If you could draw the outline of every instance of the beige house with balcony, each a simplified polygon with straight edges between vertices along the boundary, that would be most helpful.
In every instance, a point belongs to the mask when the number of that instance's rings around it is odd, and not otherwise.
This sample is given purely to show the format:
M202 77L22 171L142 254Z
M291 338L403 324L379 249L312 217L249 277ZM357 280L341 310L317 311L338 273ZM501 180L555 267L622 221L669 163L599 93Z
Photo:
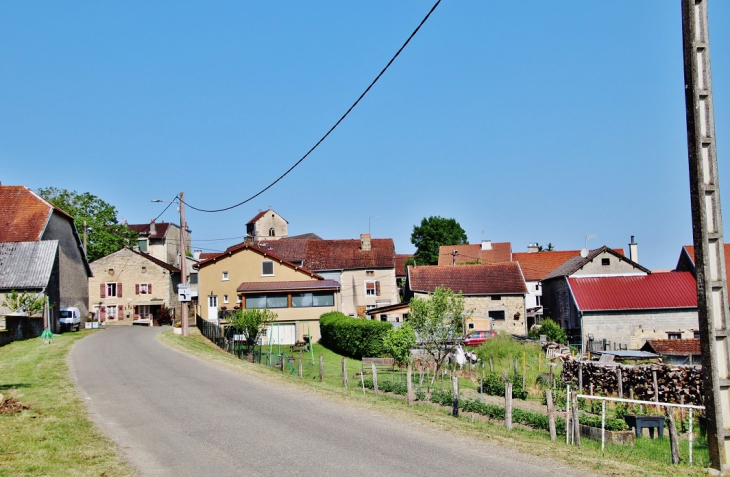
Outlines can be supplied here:
M319 318L323 313L341 310L340 284L335 280L329 280L300 266L282 259L271 253L249 244L241 244L195 265L198 270L200 299L199 314L204 320L217 321L222 313L237 309L260 309L267 308L277 313L277 319L267 332L263 341L284 344L292 344L309 334L315 342L320 339Z

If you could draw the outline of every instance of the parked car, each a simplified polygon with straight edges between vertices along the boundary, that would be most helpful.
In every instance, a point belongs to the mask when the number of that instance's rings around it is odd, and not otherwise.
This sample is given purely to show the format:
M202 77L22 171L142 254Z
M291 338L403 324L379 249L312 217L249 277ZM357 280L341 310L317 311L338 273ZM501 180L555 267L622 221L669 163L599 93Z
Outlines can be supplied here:
M60 322L62 331L67 330L71 330L74 328L78 331L80 328L81 319L81 315L79 309L75 307L61 307L60 310Z
M468 347L475 347L480 345L490 338L496 336L496 332L492 331L475 331L470 333L465 337L464 341L464 345Z

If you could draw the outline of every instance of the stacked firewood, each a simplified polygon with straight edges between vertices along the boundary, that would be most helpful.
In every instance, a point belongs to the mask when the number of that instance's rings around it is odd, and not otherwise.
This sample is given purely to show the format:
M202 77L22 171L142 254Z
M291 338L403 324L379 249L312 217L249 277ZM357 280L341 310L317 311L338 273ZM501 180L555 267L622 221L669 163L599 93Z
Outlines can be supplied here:
M696 367L653 364L637 366L623 365L612 363L601 363L569 359L564 361L563 366L562 379L565 384L569 384L574 388L582 385L582 393L589 393L592 388L595 394L599 393L608 396L618 396L640 400L702 405L702 393L701 368ZM622 382L622 387L619 391L619 375Z

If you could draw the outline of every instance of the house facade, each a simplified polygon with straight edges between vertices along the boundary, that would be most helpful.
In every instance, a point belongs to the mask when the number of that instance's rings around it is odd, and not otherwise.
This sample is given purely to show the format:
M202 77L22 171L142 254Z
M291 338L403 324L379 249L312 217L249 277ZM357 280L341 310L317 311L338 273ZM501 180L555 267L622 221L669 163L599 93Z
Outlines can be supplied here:
M48 202L25 186L0 186L0 226L0 242L58 241L60 302L59 307L77 307L84 318L88 315L89 309L88 281L92 273L72 217Z
M148 224L127 224L127 226L138 234L138 240L137 244L138 250L175 267L180 268L181 245L180 240L180 228L177 224L164 222L157 223L153 220ZM186 254L190 251L191 236L192 232L187 228L185 232L186 248Z
M522 335L527 333L525 298L528 292L519 264L514 262L485 265L428 266L408 267L405 298L408 302L413 297L426 298L439 287L445 287L457 293L461 292L465 303L465 332L476 330L492 330L498 332Z
M180 269L150 255L127 248L124 248L90 263L95 276L89 281L90 304L95 317L107 324L132 324L137 321L154 323L163 307L170 309L174 319L180 317L181 305L178 299L177 286L180 282Z
M320 339L319 318L323 313L341 310L340 282L327 279L298 265L282 259L268 251L249 244L241 244L197 264L201 301L199 313L202 318L211 321L218 320L220 312L238 309L259 309L268 308L277 314L276 320L263 340L284 344L292 344L310 334L315 342Z

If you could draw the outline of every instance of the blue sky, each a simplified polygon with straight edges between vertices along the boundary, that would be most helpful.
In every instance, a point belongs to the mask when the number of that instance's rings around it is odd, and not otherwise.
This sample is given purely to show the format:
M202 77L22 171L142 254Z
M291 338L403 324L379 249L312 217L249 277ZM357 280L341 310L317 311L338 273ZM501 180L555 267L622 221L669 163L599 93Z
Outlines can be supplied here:
M425 216L455 217L472 240L512 241L513 251L525 251L528 242L552 243L559 249L582 249L587 234L597 235L588 246L626 247L631 235L636 235L641 263L653 269L673 268L683 244L692 243L682 65L680 1L676 0L472 2L445 0L387 73L346 120L302 165L261 197L232 211L212 215L187 210L195 248L221 249L243 236L247 220L270 205L290 222L290 234L314 232L325 238L356 238L370 227L374 237L393 237L398 253L411 253L410 232ZM195 207L213 209L229 206L253 195L291 166L330 128L382 68L432 6L432 1L358 2L4 2L0 8L0 181L6 185L49 186L91 192L117 207L120 216L132 223L147 222L165 208L150 199L171 199L181 190ZM730 145L730 30L730 2L710 1L710 25L717 145L722 185L730 185L730 169L725 163ZM173 207L160 220L179 221Z

